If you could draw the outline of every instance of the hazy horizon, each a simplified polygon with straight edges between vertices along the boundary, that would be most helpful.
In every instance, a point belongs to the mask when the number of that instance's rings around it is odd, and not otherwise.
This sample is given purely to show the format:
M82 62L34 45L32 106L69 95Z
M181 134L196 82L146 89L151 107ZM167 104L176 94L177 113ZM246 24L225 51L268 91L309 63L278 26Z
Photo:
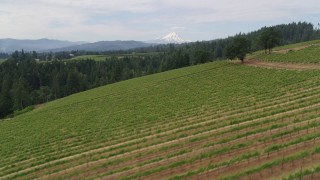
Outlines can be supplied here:
M209 40L223 38L241 32L246 33L260 28L266 26L303 21L310 22L318 26L320 14L320 1L312 0L298 1L280 0L272 3L266 2L257 2L253 0L239 1L232 0L220 1L200 0L196 2L189 0L182 1L176 0L164 0L158 1L140 0L120 1L86 0L17 0L13 2L9 0L3 0L0 3L0 22L3 26L0 30L0 38L27 39L33 40L38 39L52 39L72 41L84 41L89 42L102 41L125 40L147 41L160 37L174 31L181 35L183 39L194 41Z

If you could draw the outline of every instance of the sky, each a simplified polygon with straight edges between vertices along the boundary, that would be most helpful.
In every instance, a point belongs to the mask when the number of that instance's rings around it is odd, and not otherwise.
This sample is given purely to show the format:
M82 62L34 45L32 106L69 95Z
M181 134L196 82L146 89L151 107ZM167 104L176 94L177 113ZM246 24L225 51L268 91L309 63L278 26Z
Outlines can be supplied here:
M248 0L0 0L0 38L31 39L37 39L44 38L75 41L83 41L92 42L106 40L137 40L141 41L150 40L161 37L171 32L176 32L185 39L193 41L200 40L210 40L230 36L240 32L249 32L265 26L302 21L311 22L317 26L320 21L320 0L282 0L270 1Z

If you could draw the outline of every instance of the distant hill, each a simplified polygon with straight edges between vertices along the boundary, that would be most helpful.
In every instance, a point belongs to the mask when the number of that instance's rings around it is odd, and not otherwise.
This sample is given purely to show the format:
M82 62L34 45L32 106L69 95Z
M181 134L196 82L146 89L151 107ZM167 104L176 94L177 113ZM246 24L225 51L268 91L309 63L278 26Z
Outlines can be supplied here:
M102 51L121 50L126 50L135 48L146 47L151 46L152 44L136 41L98 41L100 42L81 44L82 45L77 45L61 48L51 49L50 51L56 52L63 51L81 50L88 51Z
M0 52L9 52L9 53L17 50L34 51L44 51L44 50L60 48L71 46L78 45L86 43L87 42L78 42L64 41L47 39L29 40L8 39L0 39Z

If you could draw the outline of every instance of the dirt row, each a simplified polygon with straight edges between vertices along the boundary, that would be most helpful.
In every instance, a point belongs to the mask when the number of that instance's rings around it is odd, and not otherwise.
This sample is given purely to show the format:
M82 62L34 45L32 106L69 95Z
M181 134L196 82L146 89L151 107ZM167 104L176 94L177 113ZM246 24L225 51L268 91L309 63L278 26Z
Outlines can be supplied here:
M320 64L314 64L296 63L287 63L277 62L273 62L258 60L247 60L244 62L244 66L245 65L256 67L260 67L276 69L280 69L297 70L320 70Z
M174 140L170 142L167 142L162 144L151 146L141 149L127 153L119 155L119 157L123 157L126 156L134 154L132 153L137 153L141 152L141 153L147 150L151 150L150 148L154 149L155 148L159 148L165 145L170 145L170 144L179 142L187 140L197 136L192 136L190 137L183 138L176 140ZM206 133L218 132L222 130L225 130L229 128L239 126L237 124L235 125L230 126L215 130L207 132L201 133L201 135L208 134ZM93 163L92 164L105 162L107 160L102 159L95 162L91 162L89 164L91 167L91 163ZM239 125L243 125L254 122L259 121L263 119L265 118L263 118L252 121L248 122L247 122L240 124ZM108 160L117 158L117 156L115 156L111 158L108 158ZM75 169L73 168L77 169L76 167L72 168L69 170ZM85 164L83 165L79 165L82 166L86 166ZM300 109L301 111L304 109ZM285 112L285 114L287 113L289 112ZM275 117L277 117L276 115Z
M204 146L210 142L216 142L222 139L230 138L234 136L235 134L239 134L247 132L256 128L262 128L271 127L272 124L278 124L275 122L271 122L273 123L266 123L262 125L258 125L255 127L249 127L228 133L228 132L215 136L214 134L210 135L213 137L208 137L200 141L192 142L188 142L183 143L177 147L169 149L171 150L169 151L167 150L161 154L160 152L152 156L144 156L143 160L144 159L151 159L160 156L164 153L170 154L170 152L179 152L179 150L184 150L192 147L193 151L191 152L195 152L196 149L201 149L203 150L208 149L215 148L215 146L219 146L222 144L218 144L206 147ZM234 140L233 140L229 143L226 143L226 144L230 146L231 145L230 143L234 144L236 143L247 142L246 140L255 140L260 137L262 136L268 135L270 136L275 133L280 132L284 130L289 129L296 126L303 126L309 124L309 122L314 122L318 120L316 119L310 119L310 120L298 123L283 127L280 127L276 129L265 131L262 132L257 134L251 135ZM282 122L288 123L292 121L293 119L292 117L288 117L288 119L281 120L281 124Z
M218 170L210 171L203 173L196 177L201 179L207 177L219 177L227 175L235 174L244 170L259 166L266 162L271 162L272 160L280 158L281 159L290 155L307 150L311 150L312 151L315 146L319 143L319 139L318 141L313 141L312 139L312 141L300 143L299 145L295 145L291 147L280 150L268 155L264 155L257 157L245 162L241 162L233 165L231 165L228 167L221 168ZM315 158L315 157L319 160L320 156L318 153L316 156L312 156L311 158ZM260 172L263 173L263 171L268 171L268 169L264 170ZM261 175L258 172L259 176ZM293 162L288 162L291 163Z
M111 146L107 147L105 147L103 148L97 149L83 153L77 155L71 156L64 158L51 162L52 163L58 162L61 161L67 161L72 159L76 157L85 156L89 155L91 153L98 152L102 150L105 150L109 148L116 147L114 146L109 147ZM172 130L170 131L164 132L161 134L166 134L170 133L169 134L177 130ZM149 136L151 137L146 137L147 139L152 138L153 138L159 135L160 134L156 134L154 135ZM36 169L34 168L40 168L41 166L45 166L46 164L44 164L40 165L32 168ZM118 146L131 142L129 141L129 142L122 143L120 144L115 145ZM29 170L31 169L26 169L21 172L21 173ZM208 122L206 121L207 122L202 122L198 124L204 124ZM287 112L283 113L285 114L289 113ZM278 114L276 115L281 115L282 113ZM299 110L300 109L296 109L295 111ZM190 125L193 126L197 126L195 125ZM288 111L291 112L292 114L292 111ZM187 127L182 127L185 128ZM204 132L207 133L209 132ZM135 141L137 140L132 140ZM217 121L216 119L215 121ZM50 163L46 163L48 164Z
M106 176L105 179L116 179L137 173L141 171L142 172L151 168L156 168L160 166L167 165L176 161L183 160L188 159L186 158L191 158L202 153L208 152L210 150L217 150L226 147L230 146L233 144L246 142L251 141L255 143L248 147L242 148L228 152L218 156L214 156L210 158L206 159L198 160L192 163L192 166L197 167L206 164L212 163L216 163L222 160L227 160L240 154L247 152L258 150L262 150L267 147L275 143L279 143L285 141L289 141L301 136L306 135L312 131L303 130L299 133L288 135L286 137L275 139L265 143L261 142L254 142L257 138L266 136L270 132L267 132L250 136L247 138L243 138L235 140L229 143L221 144L216 145L206 149L200 149L196 151L176 157L175 157L170 160L166 160L150 164L144 167L138 167L129 171L115 174L111 176ZM172 169L172 168L158 173L152 174L152 178L166 177L166 176L183 172L183 169L188 169L189 164L188 164Z
M306 92L311 91L316 89L313 88L307 88L309 89L304 89L303 93L304 92ZM291 94L291 98L292 96L293 98L294 94L299 94L299 90L298 93L295 93ZM73 147L73 149L75 148L77 147ZM189 120L191 120L190 118ZM301 92L300 91L300 93L301 93ZM246 108L245 107L245 109L246 109ZM48 145L49 145L49 144L48 143ZM17 163L17 165L18 165L18 164Z
M186 138L181 138L183 139L176 140L162 144L153 146L138 150L138 152L143 152L145 150L152 148L154 148L162 146L166 144L168 144L168 145L172 143L178 141L176 142L183 140L188 139ZM286 114L291 113L296 111L301 110L301 111L305 109L306 108L301 108L303 109L297 109L293 111L289 112L285 112L281 114ZM230 126L220 129L221 130L233 127L235 127L238 125L233 125L231 126ZM123 154L120 156L125 156L127 154L131 154L134 152L130 152L130 153ZM273 117L279 117L279 114L275 114L277 115L270 116ZM246 122L239 125L250 123L254 121L249 121L251 122ZM106 160L101 159L103 160L99 160L98 162L103 162ZM258 120L253 120L255 121L259 121L263 119L256 119ZM196 136L190 136L192 137L188 137L189 140L191 138L194 137ZM211 132L204 132L206 134ZM212 132L216 131L218 130L215 130Z
M134 158L134 160L130 160L129 162L126 162L110 166L108 166L108 170L115 170L115 168L133 165L137 163L146 161L155 158L162 156L166 156L166 155L171 153L178 152L182 149L187 149L196 147L196 149L193 149L193 153L197 149L202 148L202 146L208 143L209 142L213 142L217 141L222 138L227 138L232 136L235 134L247 131L253 128L251 127L242 130L230 133L224 134L220 136L216 136L212 135L212 138L202 140L197 142L193 142L189 143L189 142L184 143L180 146L178 146L162 152L153 152L150 154L147 153L149 152L141 153L144 154L143 157ZM260 128L266 126L270 127L270 125L275 123L276 122L270 123L272 124L267 123L262 126L259 126ZM301 126L305 124L305 126L308 122L302 122L295 125ZM90 163L86 164L92 168L93 166L94 168L95 162L93 165L90 161ZM72 167L73 171L77 170L77 167L81 167L82 166ZM118 157L122 158L123 159L127 157L123 156L119 155ZM112 159L107 159L104 161L109 161L114 158L110 158ZM249 135L247 139L247 141L251 139ZM66 174L63 172L59 172L61 173L56 173L59 174ZM269 133L273 133L275 131L268 131ZM86 165L82 165L83 168ZM284 122L288 121L289 120L285 120ZM310 120L309 122L310 122L314 120ZM128 155L127 158L130 157ZM280 128L279 131L281 131ZM134 156L130 156L132 157L134 157Z
M68 158L64 159L61 160L69 160L69 158L71 159L71 157L66 157ZM91 153L94 152L93 150ZM85 152L88 153L90 152ZM53 163L55 162L50 162ZM86 153L85 155L87 155ZM166 131L166 133L167 133L167 132ZM83 155L83 154L82 153L82 155Z

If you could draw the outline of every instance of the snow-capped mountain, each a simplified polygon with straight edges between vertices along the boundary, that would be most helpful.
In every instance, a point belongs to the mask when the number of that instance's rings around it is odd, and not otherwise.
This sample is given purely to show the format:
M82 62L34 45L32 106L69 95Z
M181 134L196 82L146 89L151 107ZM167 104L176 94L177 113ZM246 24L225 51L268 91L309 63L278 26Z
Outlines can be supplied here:
M161 38L159 38L155 40L147 41L147 43L160 44L169 44L171 43L176 44L180 44L184 43L189 42L189 41L182 39L181 36L179 36L176 32L172 32L167 35Z
M186 41L179 36L176 32L171 32L173 33L170 33L167 35L159 39L161 41L167 42L168 43L176 43L178 44L188 42Z

